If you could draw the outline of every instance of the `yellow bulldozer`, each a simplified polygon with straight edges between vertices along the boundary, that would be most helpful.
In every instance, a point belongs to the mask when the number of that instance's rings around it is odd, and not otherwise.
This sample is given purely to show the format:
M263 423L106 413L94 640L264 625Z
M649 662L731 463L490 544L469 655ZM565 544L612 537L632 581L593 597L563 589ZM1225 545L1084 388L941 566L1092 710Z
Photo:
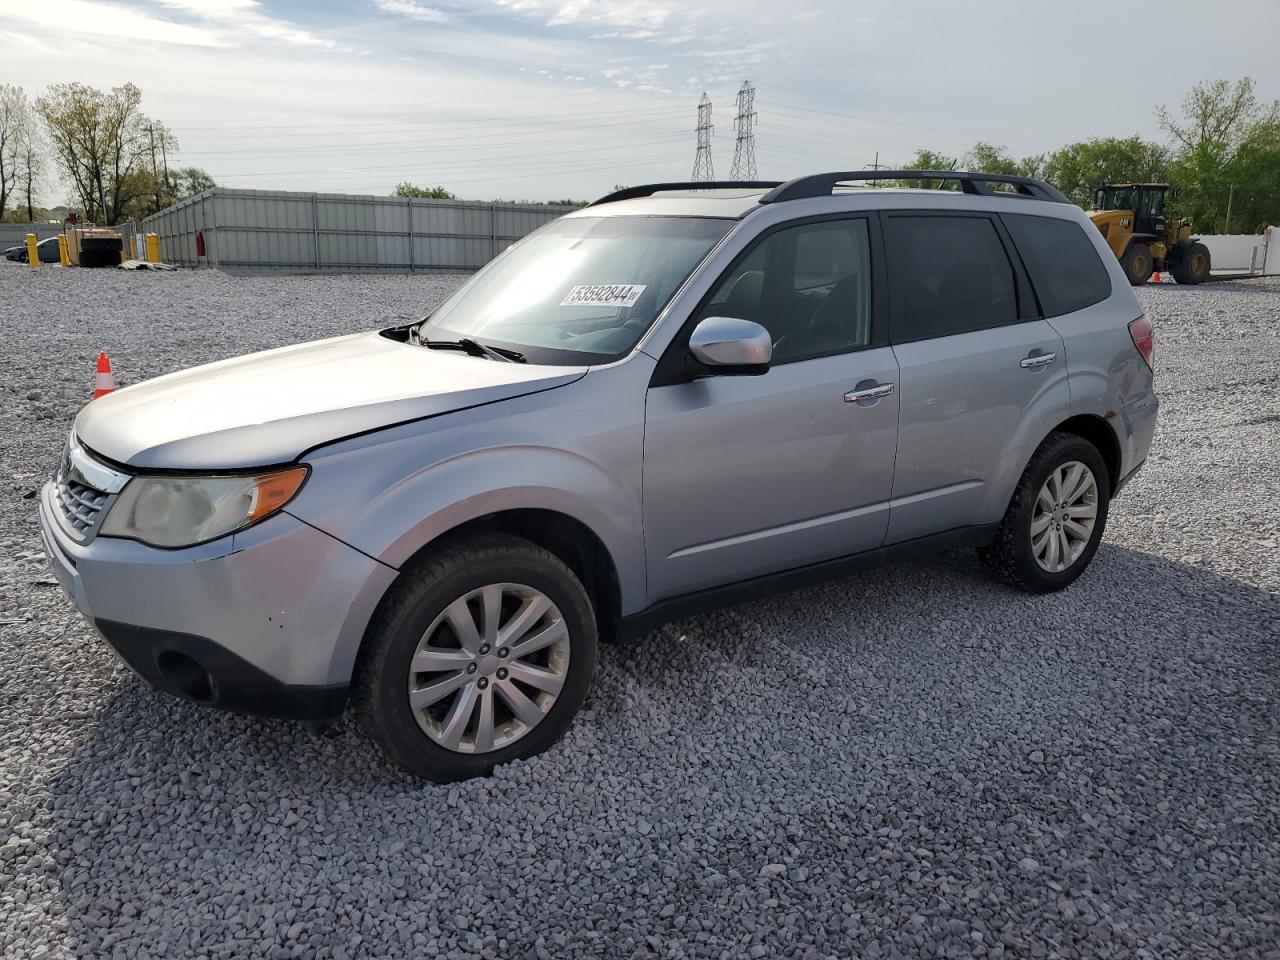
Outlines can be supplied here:
M1103 184L1097 190L1089 216L1119 260L1131 285L1138 286L1145 284L1155 270L1169 272L1179 284L1197 284L1209 279L1211 266L1209 249L1193 236L1190 219L1167 220L1163 213L1168 184L1155 183Z

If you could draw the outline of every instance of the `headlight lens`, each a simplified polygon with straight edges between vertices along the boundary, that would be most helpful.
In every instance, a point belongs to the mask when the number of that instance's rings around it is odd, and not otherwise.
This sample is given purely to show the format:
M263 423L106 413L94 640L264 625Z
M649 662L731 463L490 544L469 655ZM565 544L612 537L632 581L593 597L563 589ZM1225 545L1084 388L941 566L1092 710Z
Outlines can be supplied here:
M212 540L259 522L283 508L300 489L308 474L308 467L299 466L257 475L190 477L168 476L137 476L130 480L111 509L100 531L101 536L132 538L159 547L189 546Z

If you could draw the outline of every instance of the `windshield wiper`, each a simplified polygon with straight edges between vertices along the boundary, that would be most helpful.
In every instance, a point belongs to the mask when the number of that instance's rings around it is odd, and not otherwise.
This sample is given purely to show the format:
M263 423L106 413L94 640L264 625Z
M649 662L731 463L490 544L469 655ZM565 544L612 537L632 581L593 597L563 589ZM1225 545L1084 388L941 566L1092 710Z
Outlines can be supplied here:
M429 349L451 349L464 351L470 355L484 357L497 361L522 363L526 362L525 354L505 348L490 346L479 342L471 338L460 338L456 340L424 340L420 342Z

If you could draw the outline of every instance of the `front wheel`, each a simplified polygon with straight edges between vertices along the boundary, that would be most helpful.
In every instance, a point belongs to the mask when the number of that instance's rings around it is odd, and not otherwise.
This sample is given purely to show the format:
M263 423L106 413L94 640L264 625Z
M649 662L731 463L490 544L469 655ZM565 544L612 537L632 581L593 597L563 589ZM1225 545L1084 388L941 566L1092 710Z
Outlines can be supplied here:
M455 543L404 574L377 614L357 665L352 694L357 722L391 759L420 776L440 783L489 774L496 765L533 756L549 748L565 732L585 699L597 661L596 621L588 595L574 573L553 554L518 536L486 535Z
M1110 486L1107 468L1096 446L1075 434L1053 433L1043 442L1024 471L992 545L981 550L981 557L999 576L1017 588L1032 592L1047 592L1063 589L1081 575L1095 554L1104 531L1109 508Z
M1121 264L1128 280L1132 286L1141 286L1146 284L1153 273L1154 263L1150 248L1144 243L1135 241L1130 243L1121 260Z

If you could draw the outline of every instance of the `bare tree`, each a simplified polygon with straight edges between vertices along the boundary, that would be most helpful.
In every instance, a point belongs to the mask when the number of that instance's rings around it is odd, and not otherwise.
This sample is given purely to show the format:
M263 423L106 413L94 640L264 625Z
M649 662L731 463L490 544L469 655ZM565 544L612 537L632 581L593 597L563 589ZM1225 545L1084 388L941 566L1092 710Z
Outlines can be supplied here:
M36 108L44 121L60 168L70 182L88 219L109 224L118 222L126 205L132 200L144 181L135 174L146 170L156 133L162 131L163 141L170 150L177 146L172 136L140 111L141 91L129 82L106 92L78 83L52 85L36 102Z
M0 218L2 218L19 183L19 156L22 139L31 125L31 116L25 92L19 86L0 84Z
M47 147L33 117L28 117L32 121L25 126L19 141L17 152L16 185L25 197L27 222L35 221L35 205L34 198L44 180L46 173L46 155Z

